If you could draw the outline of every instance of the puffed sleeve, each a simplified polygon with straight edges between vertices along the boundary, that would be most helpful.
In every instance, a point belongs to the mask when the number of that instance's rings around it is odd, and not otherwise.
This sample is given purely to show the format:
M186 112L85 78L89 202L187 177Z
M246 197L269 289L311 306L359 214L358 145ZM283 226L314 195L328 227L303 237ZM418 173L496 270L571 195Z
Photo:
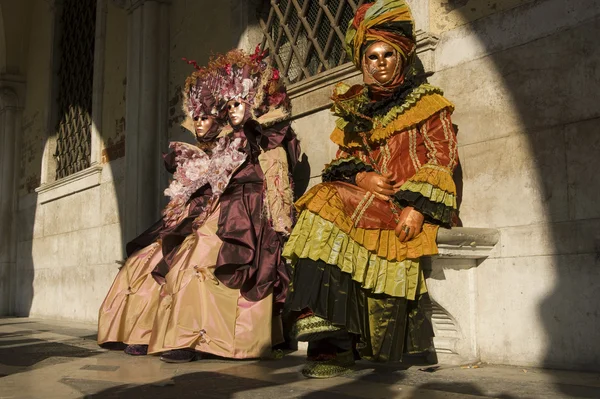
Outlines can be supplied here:
M394 197L402 206L411 206L423 213L430 222L444 226L450 226L454 215L457 211L456 187L453 178L453 172L458 164L458 156L456 135L451 120L449 110L445 109L435 114L420 125L418 129L423 143L420 149L426 153L426 162L417 170L415 174L404 183Z
M292 230L294 213L291 174L300 155L300 145L288 122L284 122L268 127L264 127L257 123L248 121L244 126L244 131L248 140L255 139L260 151L258 161L265 177L265 206L266 214L272 225L273 229L284 236L288 236Z
M371 166L365 163L359 158L348 152L340 148L337 152L336 157L333 161L326 165L322 174L322 182L341 181L353 184L357 184L355 182L356 175L360 172L369 172L374 170Z

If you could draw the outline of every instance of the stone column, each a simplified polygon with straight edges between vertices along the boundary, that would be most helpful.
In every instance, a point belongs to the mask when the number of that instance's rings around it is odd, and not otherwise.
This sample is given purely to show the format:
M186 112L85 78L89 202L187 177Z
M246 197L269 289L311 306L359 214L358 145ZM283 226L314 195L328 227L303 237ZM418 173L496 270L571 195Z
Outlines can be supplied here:
M11 314L11 289L16 260L16 237L17 233L16 224L17 204L18 196L17 191L20 147L21 115L22 110L16 91L12 88L6 87L0 81L0 316Z
M248 52L253 52L257 44L261 43L263 34L259 25L257 12L263 4L263 0L233 0L230 2L231 12L231 26L232 48L235 47L243 49Z
M161 150L166 149L167 135L167 111L169 47L169 19L168 14L170 0L114 0L115 3L128 11L128 44L126 101L125 172L125 195L123 237L125 241L133 238L151 225L160 215L160 208L164 183L161 171Z
M423 66L424 71L429 72L435 71L435 64L434 51L439 40L437 37L430 32L430 9L428 0L406 0L411 8L415 21L418 45L417 46L417 54Z

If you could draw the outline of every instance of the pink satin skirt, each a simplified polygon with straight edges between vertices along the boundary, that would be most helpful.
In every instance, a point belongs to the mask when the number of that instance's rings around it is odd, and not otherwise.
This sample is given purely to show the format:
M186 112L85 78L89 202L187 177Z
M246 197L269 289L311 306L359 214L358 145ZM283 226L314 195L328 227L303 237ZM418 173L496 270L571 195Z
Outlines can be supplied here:
M160 286L150 274L163 257L160 243L155 242L130 256L117 275L108 293L99 310L98 329L98 344L109 342L122 342L128 344L149 344L159 299Z
M257 358L270 353L272 344L272 311L273 301L272 294L257 302L251 302L243 298L238 289L230 289L216 279L213 272L222 242L216 234L219 217L219 208L206 221L203 226L187 237L178 249L159 298L149 349L149 353L158 353L174 349L190 349L229 358ZM275 326L275 336L279 335Z

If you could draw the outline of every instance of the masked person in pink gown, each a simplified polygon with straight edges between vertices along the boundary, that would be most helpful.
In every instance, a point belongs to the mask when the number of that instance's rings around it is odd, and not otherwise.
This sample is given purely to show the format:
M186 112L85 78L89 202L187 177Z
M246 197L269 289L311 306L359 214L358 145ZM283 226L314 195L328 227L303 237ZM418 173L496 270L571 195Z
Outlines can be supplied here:
M238 49L213 59L208 68L215 77L217 102L227 111L229 125L224 128L211 158L209 183L214 196L193 223L193 232L154 270L157 277L164 280L148 353L161 353L161 360L168 362L187 362L208 354L237 359L262 357L270 354L272 346L283 341L280 315L286 296L289 279L282 254L283 244L292 227L293 199L290 172L299 156L299 145L289 125L289 101L277 71L262 61L263 54L257 50L252 56Z
M171 152L163 158L168 171L173 174L173 181L165 192L171 199L164 211L161 219L142 234L127 244L126 249L128 257L118 273L99 311L98 328L98 344L126 343L125 353L132 355L146 355L158 306L161 284L152 276L152 271L164 262L164 256L175 249L193 231L193 222L205 208L212 196L211 187L206 180L206 172L203 168L217 146L216 138L226 122L224 111L219 112L211 85L215 81L206 71L199 68L187 78L184 93L184 111L187 115L186 124L195 134L197 145L175 142L171 144Z

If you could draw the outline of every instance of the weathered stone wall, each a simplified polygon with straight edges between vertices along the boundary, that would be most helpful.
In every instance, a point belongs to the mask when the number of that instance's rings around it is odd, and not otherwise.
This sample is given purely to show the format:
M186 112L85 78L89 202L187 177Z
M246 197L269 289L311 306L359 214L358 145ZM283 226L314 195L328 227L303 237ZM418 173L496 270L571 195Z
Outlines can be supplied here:
M600 207L596 199L600 189L600 179L594 171L600 168L598 119L600 112L595 99L600 80L598 69L600 53L596 38L600 32L600 1L567 2L558 0L532 1L431 1L431 23L441 38L435 53L437 70L431 81L444 89L447 97L457 104L453 122L458 125L460 153L464 176L464 197L460 216L468 227L493 227L501 230L501 241L494 254L477 268L478 290L478 344L482 361L495 363L600 369L600 346L597 335L600 318L600 306L596 298L600 292L600 275L598 257Z
M104 46L102 84L96 88L102 99L101 112L93 116L100 138L98 165L95 173L61 188L68 195L56 195L56 189L37 191L38 187L53 183L52 149L54 134L50 115L52 111L53 3L42 0L33 0L28 10L31 16L30 43L25 77L27 91L23 114L23 144L19 174L18 257L16 270L10 277L12 303L11 313L16 314L88 321L96 321L98 309L118 269L115 261L123 259L125 206L128 200L125 185L126 160L125 156L128 38L131 14L115 2L104 0L106 24L97 45ZM163 151L167 151L166 143L171 139L191 141L192 137L179 126L182 118L180 90L186 77L194 68L182 61L182 56L204 65L210 56L240 45L248 50L255 46L258 39L253 11L248 10L257 3L238 0L220 2L217 8L212 1L197 1L173 0L168 8L169 39L168 136L159 138ZM156 164L162 164L159 157L155 157Z
M124 93L126 62L126 13L109 2L106 9L107 40L100 43L105 46L105 69L104 84L100 89L103 95L102 115L93 115L94 123L101 127L102 159L97 184L78 192L46 202L35 190L40 184L40 178L51 159L51 151L43 152L46 146L51 145L54 134L48 114L51 110L52 62L52 7L47 1L37 0L31 7L32 18L26 86L26 101L24 109L23 147L18 220L18 255L16 271L12 277L13 314L92 321L96 320L98 308L117 271L116 260L123 259L119 205L122 201L123 161L122 138L124 134L123 118L125 111Z

